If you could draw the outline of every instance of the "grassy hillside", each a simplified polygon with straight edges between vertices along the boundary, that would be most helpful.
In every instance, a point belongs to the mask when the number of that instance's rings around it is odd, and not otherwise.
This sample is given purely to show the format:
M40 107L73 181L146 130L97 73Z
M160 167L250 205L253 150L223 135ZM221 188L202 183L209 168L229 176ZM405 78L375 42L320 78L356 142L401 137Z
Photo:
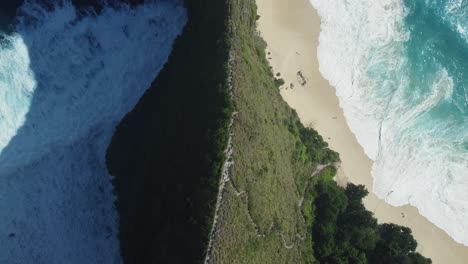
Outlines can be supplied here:
M180 38L175 42L173 51L166 66L132 112L128 114L118 127L108 151L107 159L110 172L115 176L115 190L118 198L117 205L120 215L120 236L122 253L125 263L202 263L208 251L210 263L374 263L381 260L387 263L431 263L415 252L416 244L409 229L393 225L378 225L371 212L365 210L361 200L367 193L362 186L349 185L346 189L338 186L333 180L339 160L338 154L331 150L315 130L303 127L297 115L280 96L279 87L283 82L273 76L265 55L265 44L256 31L257 14L255 0L186 0L189 20ZM224 188L220 193L220 207L215 211L220 178L227 153L233 162L227 171ZM209 244L213 219L217 219L212 240ZM226 153L229 138L232 148Z
M107 153L107 162L109 171L115 178L114 183L120 220L119 236L124 263L197 263L203 259L213 216L220 171L225 158L224 152L228 137L227 132L232 110L226 87L226 66L229 48L226 40L227 12L226 1L216 0L191 0L186 3L189 19L180 37L176 40L167 64L133 110L125 117L117 128Z
M257 12L254 0L230 0L230 25L233 57L232 72L235 116L232 133L233 165L223 194L216 234L210 254L210 263L431 263L427 259L415 252L417 243L412 237L410 229L392 224L378 225L372 213L366 210L361 201L368 194L363 186L348 185L345 189L333 182L339 160L338 154L330 149L315 130L303 127L296 114L281 97L278 86L285 82L274 77L265 56L265 44L256 31Z
M234 107L237 112L233 127L233 156L234 164L231 170L231 178L226 187L220 214L220 220L211 257L212 263L297 263L312 262L313 258L310 238L307 234L307 227L300 206L306 184L319 164L328 164L338 160L338 155L327 148L327 145L315 131L303 127L296 114L281 97L278 86L281 82L275 80L266 60L265 51L266 43L256 34L256 11L255 0L231 0L230 5L230 25L232 29L232 47L235 61L232 66L234 101Z

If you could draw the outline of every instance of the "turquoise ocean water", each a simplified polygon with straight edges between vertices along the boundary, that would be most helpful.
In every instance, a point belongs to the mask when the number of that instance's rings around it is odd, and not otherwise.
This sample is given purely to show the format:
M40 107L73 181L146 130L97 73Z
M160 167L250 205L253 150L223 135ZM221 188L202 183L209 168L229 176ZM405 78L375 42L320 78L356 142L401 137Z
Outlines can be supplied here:
M318 52L321 72L335 88L348 123L368 156L374 160L372 171L375 193L392 205L410 204L417 207L421 214L446 231L456 240L468 245L468 170L468 0L332 0L310 0L322 18L320 41Z

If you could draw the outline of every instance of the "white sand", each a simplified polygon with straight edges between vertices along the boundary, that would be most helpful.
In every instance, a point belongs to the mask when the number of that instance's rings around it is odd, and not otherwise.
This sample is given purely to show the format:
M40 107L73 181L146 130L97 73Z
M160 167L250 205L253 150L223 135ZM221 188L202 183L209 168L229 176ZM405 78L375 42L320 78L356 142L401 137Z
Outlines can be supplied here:
M320 31L320 19L308 0L257 0L258 10L259 15L258 28L261 34L268 44L267 55L275 73L279 72L286 83L282 89L281 94L288 104L296 110L303 123L316 129L329 144L331 148L340 153L342 165L339 171L338 181L342 183L348 181L358 184L364 184L370 191L372 187L372 178L370 173L372 162L365 154L347 125L334 90L320 74L318 68L317 53L318 35ZM380 223L389 222L410 227L418 243L418 251L433 260L433 263L468 263L468 247L457 243L444 232L418 213L417 209L411 206L395 207L389 205L371 193L365 200L366 207L374 213ZM300 85L299 71L301 71L307 82L305 86ZM289 88L292 82L293 88Z

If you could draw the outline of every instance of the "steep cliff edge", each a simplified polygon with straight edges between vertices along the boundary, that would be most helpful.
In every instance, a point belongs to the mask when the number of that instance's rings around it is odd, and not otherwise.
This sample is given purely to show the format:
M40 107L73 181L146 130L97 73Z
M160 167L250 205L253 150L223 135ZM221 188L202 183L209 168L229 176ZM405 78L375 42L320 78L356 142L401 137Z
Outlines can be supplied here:
M107 159L109 171L113 175L120 219L120 236L122 253L125 263L292 263L375 263L374 259L384 257L391 263L429 263L415 252L416 244L409 229L391 225L378 226L371 212L365 210L361 200L367 193L362 186L349 185L346 189L339 186L332 180L340 163L338 153L334 152L314 129L303 126L294 110L290 108L280 95L279 88L284 82L278 73L274 76L269 66L265 52L266 45L256 30L257 14L255 0L186 0L189 20L182 35L175 43L173 51L166 66L132 112L128 114L118 127L108 151Z
M164 68L134 109L125 117L117 128L108 150L107 161L109 172L115 177L114 184L118 199L116 203L120 216L120 230L121 250L125 263L195 263L203 257L213 216L219 177L224 159L224 150L227 144L229 120L232 112L226 86L226 65L228 58L228 45L226 35L227 6L225 1L214 0L204 1L186 1L189 20L182 34L175 42L171 56Z
M279 90L282 80L274 77L266 58L265 50L266 44L257 33L256 28L257 11L255 1L251 0L230 0L230 24L233 61L231 67L233 100L236 113L232 129L232 162L221 198L220 207L217 213L217 223L206 263L309 263L314 261L311 238L308 232L308 226L302 212L302 202L306 188L312 176L320 174L328 165L333 166L338 160L338 154L330 149L317 132L302 125L295 111L290 108L280 95Z
M118 127L108 151L107 159L109 171L115 178L115 190L118 198L117 205L120 215L120 237L122 254L126 263L193 263L201 261L207 250L209 232L213 223L219 181L225 159L225 151L229 135L229 125L234 109L239 112L232 124L233 140L234 170L227 191L239 185L246 195L237 195L253 207L247 211L240 209L230 221L236 221L247 212L248 222L233 235L225 238L234 242L238 236L250 236L249 226L254 224L256 237L268 236L264 245L256 251L262 255L280 248L285 250L295 243L295 238L305 232L305 225L298 204L308 178L318 164L337 160L337 154L329 150L316 132L303 127L296 115L283 100L278 91L279 82L273 76L266 61L264 51L265 44L255 33L256 8L254 1L187 1L189 20L182 35L176 42L168 63L135 108L125 118ZM222 230L214 229L213 237L216 245L209 244L217 253L223 246L216 233L232 228L220 222ZM284 254L284 258L299 260L302 250L302 238L291 254ZM222 220L228 211L225 207L224 190L220 190ZM237 245L249 250L251 242ZM245 254L239 254L238 261L245 261Z

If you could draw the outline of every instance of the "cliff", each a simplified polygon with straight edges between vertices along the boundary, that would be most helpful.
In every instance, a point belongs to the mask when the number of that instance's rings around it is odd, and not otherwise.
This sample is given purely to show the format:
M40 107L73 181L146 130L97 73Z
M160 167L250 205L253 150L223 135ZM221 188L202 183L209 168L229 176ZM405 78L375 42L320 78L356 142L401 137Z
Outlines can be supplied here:
M274 77L266 59L265 49L266 45L256 31L256 6L254 0L186 0L189 21L177 42L167 64L135 108L120 123L109 147L107 158L109 171L115 178L114 182L120 219L120 236L122 253L125 263L254 263L365 263L379 258L408 263L430 263L415 252L416 244L409 229L391 225L379 227L371 212L365 210L361 200L367 193L362 186L349 185L345 190L333 181L339 161L338 153L332 151L315 130L303 126L294 110L290 108L280 95L279 88L285 82Z
M227 144L229 119L232 111L226 87L226 66L228 55L228 45L226 37L226 26L227 10L226 1L213 0L205 1L200 0L186 2L189 20L182 34L175 42L172 53L164 68L133 110L125 117L117 128L108 150L107 161L109 172L115 177L114 184L117 197L117 207L120 214L120 236L122 253L125 263L195 263L203 257L213 216L219 177L224 158L224 150Z

